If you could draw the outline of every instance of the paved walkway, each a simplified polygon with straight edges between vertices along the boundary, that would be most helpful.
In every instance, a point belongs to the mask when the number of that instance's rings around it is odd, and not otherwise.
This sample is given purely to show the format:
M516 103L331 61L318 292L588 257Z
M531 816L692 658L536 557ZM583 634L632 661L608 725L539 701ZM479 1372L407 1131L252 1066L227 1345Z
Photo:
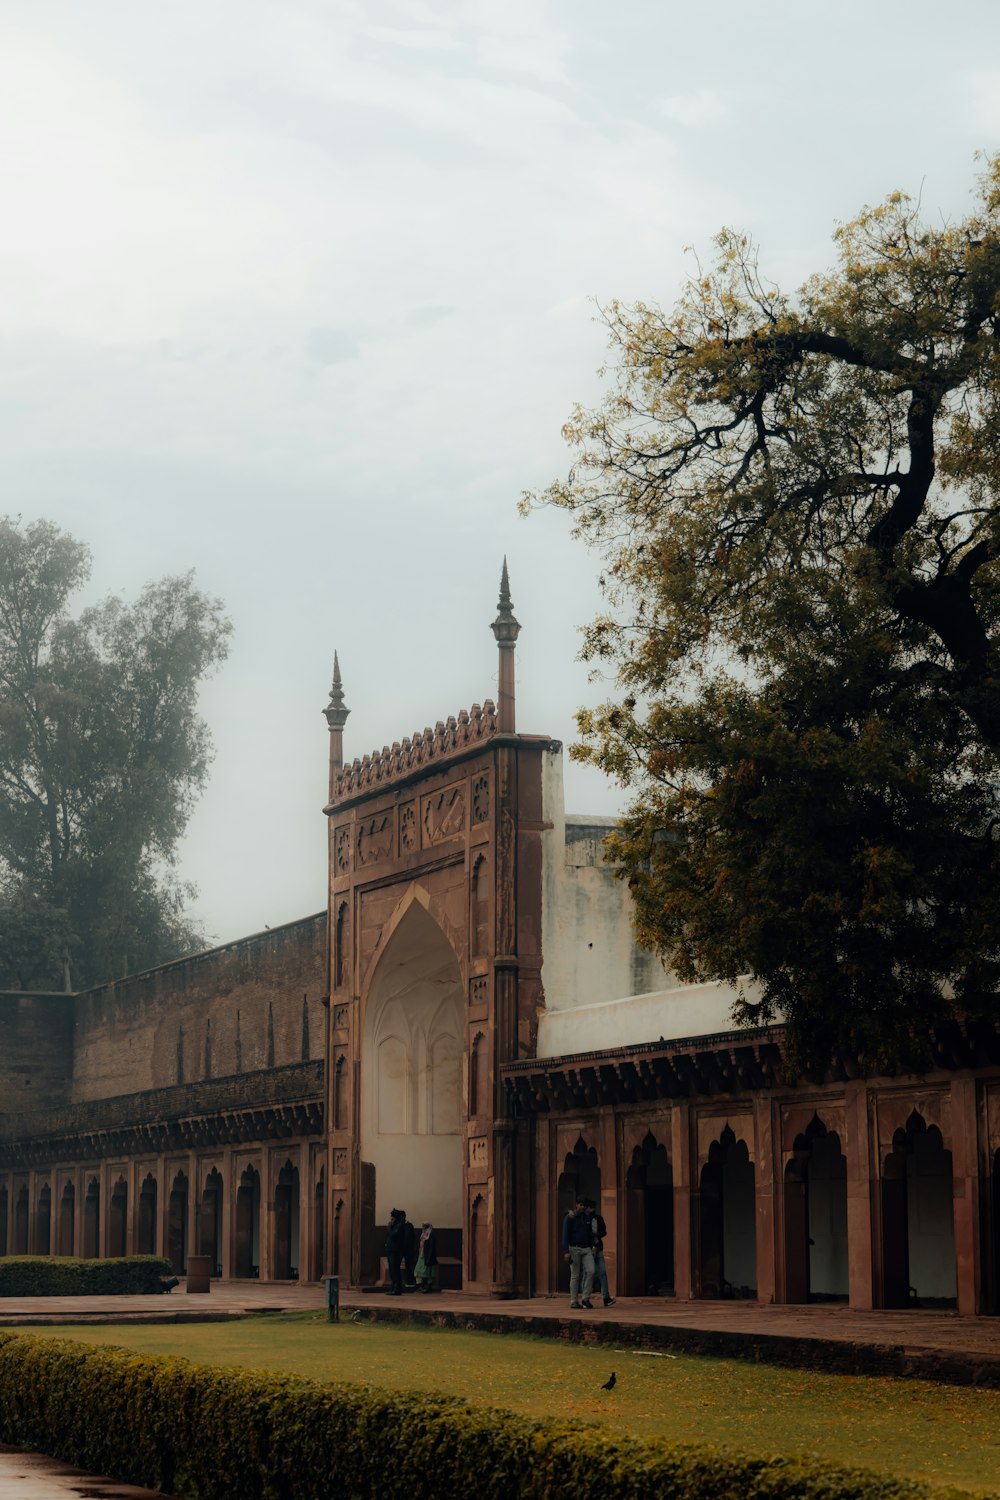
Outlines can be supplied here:
M58 1461L38 1454L27 1454L0 1443L0 1497L12 1497L16 1500L59 1500L63 1497L83 1497L87 1500L164 1500L157 1493L109 1479L89 1476Z

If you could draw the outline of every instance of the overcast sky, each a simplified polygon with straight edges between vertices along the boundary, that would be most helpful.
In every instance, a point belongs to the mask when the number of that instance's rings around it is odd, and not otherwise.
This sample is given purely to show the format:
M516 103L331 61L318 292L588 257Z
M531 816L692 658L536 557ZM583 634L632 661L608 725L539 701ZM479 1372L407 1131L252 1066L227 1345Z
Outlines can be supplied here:
M723 222L754 233L765 270L788 286L830 263L832 226L896 187L922 194L927 213L965 214L978 150L1000 148L1000 9L995 0L826 0L698 5L667 0L427 0L170 0L0 0L0 436L6 511L55 520L93 548L92 597L137 591L148 578L195 567L200 587L225 599L236 628L232 658L202 696L217 750L213 773L182 850L181 874L200 885L199 913L216 942L313 912L325 904L326 701L335 646L344 672L350 757L411 733L496 692L496 652L489 630L504 552L522 633L518 649L519 728L572 740L574 708L602 696L576 659L579 629L595 607L597 564L554 513L518 519L517 498L566 469L560 428L575 400L596 400L604 343L593 305L614 297L671 303L686 269L685 245L705 251ZM567 768L569 810L614 813L619 795L594 772Z

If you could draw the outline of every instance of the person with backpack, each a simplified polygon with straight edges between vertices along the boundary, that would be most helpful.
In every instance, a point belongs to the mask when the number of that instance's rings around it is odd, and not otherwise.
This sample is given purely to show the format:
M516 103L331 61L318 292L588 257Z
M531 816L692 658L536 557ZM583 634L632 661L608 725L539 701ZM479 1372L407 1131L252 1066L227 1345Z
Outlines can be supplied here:
M603 1249L603 1241L607 1233L606 1222L598 1210L595 1199L589 1198L585 1201L587 1212L590 1218L593 1241L593 1254L595 1269L595 1276L600 1285L605 1307L615 1305L616 1299L610 1295L609 1285Z

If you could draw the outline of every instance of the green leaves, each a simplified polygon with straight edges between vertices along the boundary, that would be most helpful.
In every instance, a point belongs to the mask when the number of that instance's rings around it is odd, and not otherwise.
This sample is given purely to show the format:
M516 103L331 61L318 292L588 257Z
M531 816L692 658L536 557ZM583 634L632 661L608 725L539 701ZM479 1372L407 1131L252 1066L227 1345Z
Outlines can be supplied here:
M784 1016L795 1056L821 1067L842 1046L872 1067L919 1066L929 1056L928 1029L956 1011L992 1010L1000 976L1000 895L995 830L1000 824L1000 504L1000 158L988 164L974 213L960 225L924 225L911 201L897 193L836 231L839 264L788 298L762 277L751 241L728 230L718 237L715 265L691 278L672 313L614 303L605 314L617 367L600 413L577 412L568 433L576 451L569 480L542 497L570 511L580 534L602 552L607 611L585 634L584 656L616 669L620 699L582 714L579 752L634 791L635 801L612 848L636 894L639 935L685 978L753 979L736 1010L748 1022Z
M170 877L170 863L208 769L211 748L206 727L197 714L198 683L225 658L230 631L220 603L198 592L192 574L147 585L133 605L114 596L72 618L70 597L90 571L88 550L48 523L0 522L0 906L6 936L0 946L0 984L60 988L67 961L76 985L92 983L178 955L198 939L181 915L186 891ZM41 949L32 946L43 909L52 923Z

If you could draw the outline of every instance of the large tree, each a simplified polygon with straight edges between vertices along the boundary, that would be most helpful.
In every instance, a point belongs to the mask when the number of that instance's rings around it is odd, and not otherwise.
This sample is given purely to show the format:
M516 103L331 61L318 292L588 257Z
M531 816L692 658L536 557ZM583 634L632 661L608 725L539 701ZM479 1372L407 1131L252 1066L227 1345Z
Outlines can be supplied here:
M220 603L195 589L192 574L147 584L133 605L115 596L72 616L69 601L90 574L88 548L46 521L29 524L3 517L0 521L0 986L44 988L96 983L191 950L202 937L184 912L191 890L172 874L176 851L197 794L205 783L211 754L208 732L196 709L199 683L226 656L230 627Z
M615 776L635 794L613 848L636 895L639 935L686 978L721 977L737 986L736 1017L753 1025L784 1016L794 1057L820 1065L840 1048L871 1066L922 1065L934 1027L997 1013L1000 947L1000 158L986 165L971 216L959 223L926 223L912 201L898 192L836 231L837 265L787 296L762 275L753 243L723 231L710 269L698 268L671 314L643 305L606 310L617 376L601 408L577 411L565 431L577 454L569 477L541 497L572 512L577 532L604 552L607 610L586 631L584 654L618 682L614 700L581 715L582 755Z

